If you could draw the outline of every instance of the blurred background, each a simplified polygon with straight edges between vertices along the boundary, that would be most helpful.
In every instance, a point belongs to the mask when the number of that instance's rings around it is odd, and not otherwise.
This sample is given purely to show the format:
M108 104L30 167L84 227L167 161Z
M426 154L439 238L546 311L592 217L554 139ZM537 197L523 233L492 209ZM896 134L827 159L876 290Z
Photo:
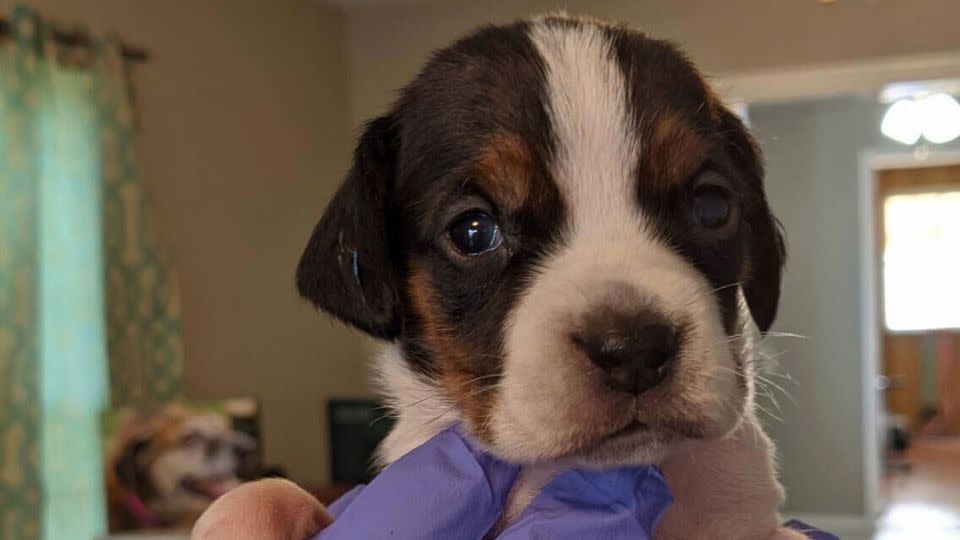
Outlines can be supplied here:
M338 0L197 0L33 0L24 5L0 0L0 540L174 537L210 499L241 481L271 474L286 475L328 500L367 477L368 452L389 426L368 383L368 361L375 344L313 312L294 292L292 273L307 236L345 172L358 127L384 110L431 52L476 26L558 9L617 20L681 45L752 128L766 153L768 195L787 232L789 257L777 333L766 343L773 365L762 404L767 427L777 442L788 499L785 512L850 539L960 539L960 104L960 4L955 0L566 0ZM149 472L159 463L173 463L160 483Z

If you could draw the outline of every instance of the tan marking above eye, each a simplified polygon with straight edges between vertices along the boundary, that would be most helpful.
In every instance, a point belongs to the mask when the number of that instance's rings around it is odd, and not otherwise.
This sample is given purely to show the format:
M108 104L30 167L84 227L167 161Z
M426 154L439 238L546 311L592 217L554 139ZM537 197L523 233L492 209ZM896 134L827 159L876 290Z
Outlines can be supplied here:
M675 113L667 113L656 118L651 129L652 134L647 149L646 167L652 181L664 187L681 183L695 173L705 160L708 150L708 143L682 115Z
M534 161L527 143L517 134L506 132L498 132L489 138L476 165L476 174L473 180L486 194L494 199L494 203L508 212L516 211L521 208L530 196L534 188Z

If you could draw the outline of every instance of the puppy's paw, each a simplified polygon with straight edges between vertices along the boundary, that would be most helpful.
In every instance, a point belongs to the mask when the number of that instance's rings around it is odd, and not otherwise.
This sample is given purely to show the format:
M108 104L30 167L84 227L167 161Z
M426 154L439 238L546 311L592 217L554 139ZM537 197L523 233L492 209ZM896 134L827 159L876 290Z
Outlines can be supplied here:
M293 483L283 479L266 479L242 485L216 500L197 521L191 533L191 540L305 540L332 523L333 519L323 506L311 495Z

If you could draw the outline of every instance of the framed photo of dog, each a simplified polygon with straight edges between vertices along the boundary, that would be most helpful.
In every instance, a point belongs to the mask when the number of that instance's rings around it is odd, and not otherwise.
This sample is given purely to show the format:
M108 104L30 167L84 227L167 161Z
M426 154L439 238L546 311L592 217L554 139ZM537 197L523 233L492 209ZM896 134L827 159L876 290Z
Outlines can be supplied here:
M187 530L214 499L245 481L259 477L262 469L259 405L255 399L242 398L210 402L170 403L144 408L127 407L109 410L102 416L102 432L104 477L110 533L118 533L149 530Z

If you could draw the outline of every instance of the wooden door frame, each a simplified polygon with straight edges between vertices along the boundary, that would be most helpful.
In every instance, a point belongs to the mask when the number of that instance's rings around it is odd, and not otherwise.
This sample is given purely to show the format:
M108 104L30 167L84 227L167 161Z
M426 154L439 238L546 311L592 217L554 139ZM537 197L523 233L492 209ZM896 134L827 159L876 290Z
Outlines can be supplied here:
M882 372L882 317L879 300L881 296L879 276L879 239L877 235L878 213L876 172L882 170L948 166L960 165L960 150L925 146L922 153L908 149L897 151L870 149L861 152L859 156L858 193L858 204L861 246L860 253L861 293L861 347L863 407L864 415L863 437L864 441L865 490L868 515L876 516L883 510L884 504L880 491L880 483L883 470L881 439L882 431L880 412L882 404L877 386L878 377Z

